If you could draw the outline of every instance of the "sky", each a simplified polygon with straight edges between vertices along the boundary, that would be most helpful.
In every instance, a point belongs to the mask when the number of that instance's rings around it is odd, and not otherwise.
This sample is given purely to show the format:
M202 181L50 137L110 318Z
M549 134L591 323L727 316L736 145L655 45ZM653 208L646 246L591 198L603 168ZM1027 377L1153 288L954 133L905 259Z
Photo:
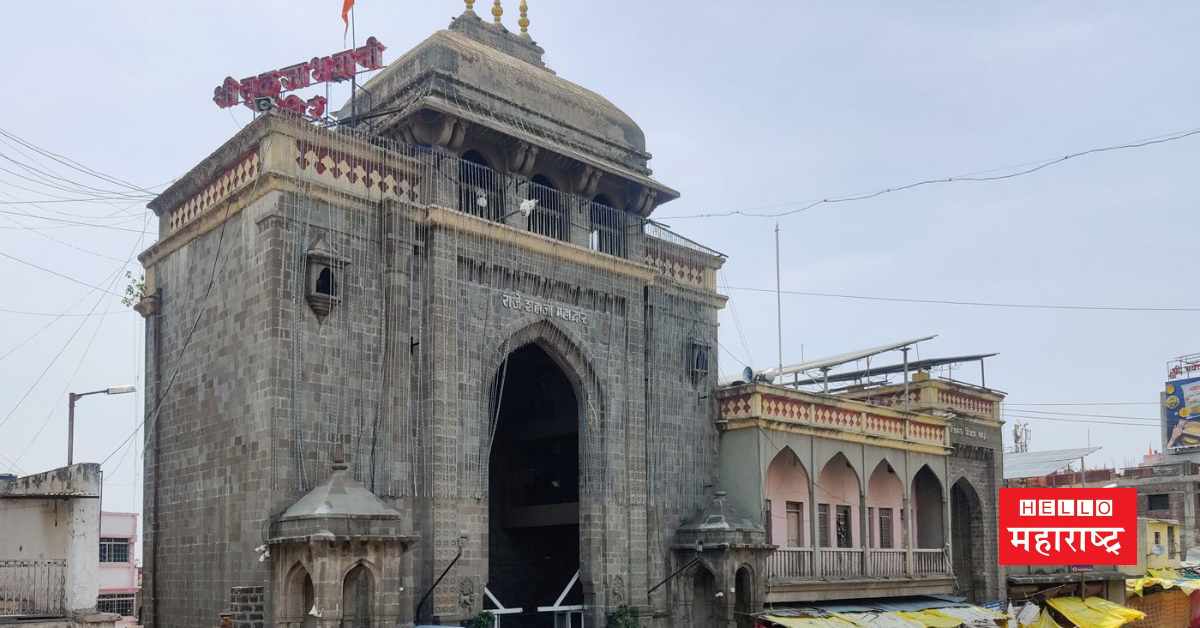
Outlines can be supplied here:
M771 367L778 361L774 293L775 278L774 229L779 225L783 290L881 297L1002 303L1200 307L1186 269L1200 223L1194 167L1200 136L1142 148L1086 155L1032 174L997 182L932 185L855 202L822 205L780 218L688 216L737 210L788 211L821 199L898 187L914 181L985 171L1003 172L1072 153L1196 128L1200 87L1193 79L1200 4L1100 2L916 3L712 2L594 3L530 0L531 31L557 74L603 94L635 119L645 131L655 177L683 193L654 214L671 228L729 255L719 281L731 300L721 316L721 371ZM211 102L212 90L226 75L245 76L342 50L341 0L180 2L91 2L23 3L9 7L0 51L9 62L7 97L0 100L0 129L94 169L154 191L185 172L251 119L247 109L221 110ZM86 285L124 292L126 271L140 272L134 256L153 241L157 220L136 201L0 205L0 381L0 472L35 473L65 464L67 393L143 382L143 321L117 298ZM1154 419L1169 357L1200 350L1192 325L1200 313L1003 308L787 295L783 295L783 361L790 363L925 335L939 336L919 348L922 357L999 352L987 365L987 384L1008 393L1008 415L1071 412ZM76 461L105 461L104 509L140 511L141 418L144 399L137 395L84 397L77 410ZM1032 420L1032 449L1097 445L1103 448L1088 464L1133 465L1160 438L1155 422L1058 415L1059 420ZM359 0L355 20L359 40L373 34L388 46L384 61L395 59L463 10L460 1ZM21 169L0 158L0 204L73 196L20 179ZM107 190L116 187L36 156L51 171ZM516 30L516 0L507 1L505 23ZM1093 406L1019 405L1068 402L1125 404ZM20 158L10 139L0 154ZM333 108L347 95L334 89Z

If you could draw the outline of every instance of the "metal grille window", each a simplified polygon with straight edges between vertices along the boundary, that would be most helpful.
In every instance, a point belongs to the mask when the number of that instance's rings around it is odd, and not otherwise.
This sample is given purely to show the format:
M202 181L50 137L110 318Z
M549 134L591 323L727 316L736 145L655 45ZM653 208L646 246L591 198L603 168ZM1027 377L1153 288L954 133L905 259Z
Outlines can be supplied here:
M570 228L570 209L566 200L557 190L551 181L543 175L535 175L529 185L529 198L538 201L529 218L528 228L532 232L565 241L569 240Z
M837 505L837 512L836 532L837 536L837 547L842 548L848 548L852 547L851 519L851 508L847 505Z
M599 252L621 257L625 256L625 213L614 209L610 200L605 195L598 195L593 200L589 209L592 237L591 247Z
M710 347L700 339L693 338L689 343L689 362L690 378L694 386L700 383L708 376L709 370Z
M128 539L120 538L101 538L100 545L99 561L102 563L126 563L130 561L129 552L129 543Z
M818 525L819 543L821 547L830 547L829 504L818 504Z
M502 174L491 169L485 158L476 151L468 151L459 162L459 211L492 220L497 220L505 214L504 178Z
M103 613L113 613L128 617L134 615L135 594L99 594L97 601L97 611Z
M787 546L792 547L799 547L803 546L802 520L803 520L803 504L799 502L794 502L788 501L786 504L787 536Z
M879 526L879 547L882 549L892 549L894 536L893 529L893 508L878 508Z
M775 538L772 532L772 525L770 525L770 500L764 500L762 509L763 511L763 520L767 522L767 543L775 543Z

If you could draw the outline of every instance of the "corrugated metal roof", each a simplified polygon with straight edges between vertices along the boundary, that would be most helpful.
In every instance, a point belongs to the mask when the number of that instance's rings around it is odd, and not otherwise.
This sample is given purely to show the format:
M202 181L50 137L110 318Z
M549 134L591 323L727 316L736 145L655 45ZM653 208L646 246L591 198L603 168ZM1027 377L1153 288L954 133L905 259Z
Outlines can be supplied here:
M1017 453L1007 453L1004 457L1004 479L1014 479L1045 476L1065 468L1071 463L1099 450L1100 447L1083 448Z

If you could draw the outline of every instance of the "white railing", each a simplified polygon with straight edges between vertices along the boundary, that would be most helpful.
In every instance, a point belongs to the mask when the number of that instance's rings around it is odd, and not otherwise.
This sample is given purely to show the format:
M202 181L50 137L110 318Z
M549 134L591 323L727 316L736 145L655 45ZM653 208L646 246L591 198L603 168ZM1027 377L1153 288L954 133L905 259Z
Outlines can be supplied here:
M798 548L780 547L770 554L767 560L768 576L775 578L813 578L813 550L809 548Z
M949 571L944 550L940 549L913 549L913 569L914 575L922 576L946 574Z
M0 617L58 617L64 615L66 560L0 560Z
M872 549L867 553L868 575L875 577L891 578L902 577L907 574L906 559L907 552L902 549Z
M819 552L820 558L820 574L822 578L836 578L859 577L863 575L863 553L861 549L855 548L821 548Z

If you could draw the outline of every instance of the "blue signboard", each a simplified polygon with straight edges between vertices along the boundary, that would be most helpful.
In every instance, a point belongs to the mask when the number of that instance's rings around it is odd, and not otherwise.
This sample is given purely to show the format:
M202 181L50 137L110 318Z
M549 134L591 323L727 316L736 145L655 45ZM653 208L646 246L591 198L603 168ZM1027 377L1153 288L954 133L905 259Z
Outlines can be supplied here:
M1162 399L1162 414L1166 429L1168 450L1200 447L1200 377L1168 381Z

